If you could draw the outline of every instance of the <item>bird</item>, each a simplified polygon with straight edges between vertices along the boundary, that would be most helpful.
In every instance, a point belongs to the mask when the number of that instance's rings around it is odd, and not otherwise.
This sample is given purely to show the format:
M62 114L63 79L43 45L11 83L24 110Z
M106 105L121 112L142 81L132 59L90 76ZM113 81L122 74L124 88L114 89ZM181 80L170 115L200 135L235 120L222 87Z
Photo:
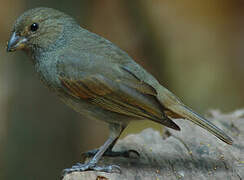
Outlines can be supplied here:
M83 164L78 163L71 167L64 169L63 173L65 174L77 171L85 171L89 170L102 171L110 173L119 168L117 165L110 165L102 167L97 164L101 157L106 154L111 155L116 154L112 149L122 132L128 125L132 121L150 120L165 126L180 131L180 127L173 121L176 119L186 119L205 129L227 144L231 145L233 141L225 132L187 106L175 95L158 82L158 80L137 63L124 51L108 40L98 35L83 28L69 15L58 10L46 7L38 7L26 11L18 17L12 28L11 34L7 46L7 52L12 52L18 50L24 51L30 58L36 72L41 81L65 103L88 120L99 120L107 123L109 127L109 137L101 147L90 152L93 156L89 162ZM116 153L121 155L127 153L122 153Z

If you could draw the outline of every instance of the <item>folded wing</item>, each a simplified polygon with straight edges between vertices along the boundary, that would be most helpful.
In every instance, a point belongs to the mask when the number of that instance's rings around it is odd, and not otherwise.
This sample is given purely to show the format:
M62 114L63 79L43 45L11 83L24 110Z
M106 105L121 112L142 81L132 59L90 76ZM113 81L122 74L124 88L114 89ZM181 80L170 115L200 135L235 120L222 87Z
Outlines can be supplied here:
M74 97L83 101L88 101L93 104L107 110L125 115L134 118L138 118L149 119L157 122L174 129L179 130L181 129L171 120L164 115L163 110L163 106L159 103L157 99L154 95L156 92L152 87L142 82L135 82L128 84L123 83L123 81L117 80L112 80L107 78L100 74L94 74L78 80L74 80L69 78L60 76L60 80L62 84L65 88L68 94Z

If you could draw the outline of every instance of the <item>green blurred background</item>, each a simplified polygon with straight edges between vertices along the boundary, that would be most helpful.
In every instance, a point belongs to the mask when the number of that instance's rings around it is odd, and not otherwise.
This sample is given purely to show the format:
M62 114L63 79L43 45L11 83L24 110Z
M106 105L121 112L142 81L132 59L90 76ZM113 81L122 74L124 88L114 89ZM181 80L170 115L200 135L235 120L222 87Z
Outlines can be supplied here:
M101 122L89 122L63 104L41 84L34 73L30 62L27 56L21 52L7 54L5 50L6 43L10 34L11 27L17 17L24 11L30 8L41 6L53 7L72 15L84 27L103 36L116 44L126 51L139 63L155 76L166 87L176 94L195 110L204 114L211 109L218 109L227 112L244 107L244 87L243 82L244 70L243 52L244 26L243 20L244 10L243 2L238 0L183 0L179 1L169 0L47 0L0 0L0 101L0 179L17 180L58 179L61 169L69 167L81 159L81 152L98 147L104 142L108 134L106 125ZM146 125L142 124L136 128L131 128L129 132L137 132Z

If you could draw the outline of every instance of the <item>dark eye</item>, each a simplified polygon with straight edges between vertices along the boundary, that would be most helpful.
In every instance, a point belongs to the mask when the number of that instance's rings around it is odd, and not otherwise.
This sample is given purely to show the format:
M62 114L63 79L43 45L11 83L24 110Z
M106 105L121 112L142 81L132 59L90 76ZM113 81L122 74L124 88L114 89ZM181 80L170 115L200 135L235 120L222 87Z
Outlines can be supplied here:
M37 30L39 27L40 26L36 23L34 23L30 26L30 30L33 32L37 31Z

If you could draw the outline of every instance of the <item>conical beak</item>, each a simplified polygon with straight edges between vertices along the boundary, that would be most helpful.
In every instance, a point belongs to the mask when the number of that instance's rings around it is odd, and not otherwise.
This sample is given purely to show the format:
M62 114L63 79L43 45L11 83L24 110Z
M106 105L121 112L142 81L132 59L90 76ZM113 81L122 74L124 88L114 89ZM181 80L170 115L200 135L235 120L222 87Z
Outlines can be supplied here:
M22 37L16 34L16 32L14 32L11 36L9 41L8 42L7 48L7 52L11 52L16 50L18 49L22 49L24 46L27 40L25 37Z

